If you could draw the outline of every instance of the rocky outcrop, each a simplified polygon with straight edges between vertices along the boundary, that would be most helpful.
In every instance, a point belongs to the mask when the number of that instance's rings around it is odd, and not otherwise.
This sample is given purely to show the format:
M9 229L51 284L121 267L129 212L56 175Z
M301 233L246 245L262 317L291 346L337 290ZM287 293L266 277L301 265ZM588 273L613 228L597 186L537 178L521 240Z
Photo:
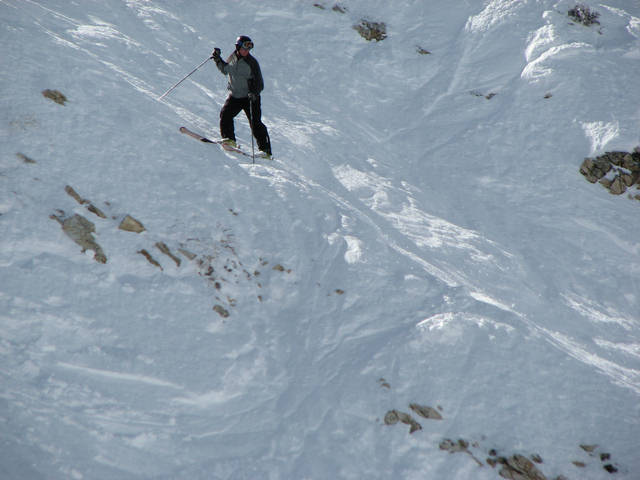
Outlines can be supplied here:
M580 168L580 172L589 182L594 183L598 182L604 187L608 189L611 194L616 195L620 195L628 191L635 186L634 191L629 192L629 197L640 201L640 148L636 148L633 152L616 151L612 152L607 152L600 156L593 158L585 158Z

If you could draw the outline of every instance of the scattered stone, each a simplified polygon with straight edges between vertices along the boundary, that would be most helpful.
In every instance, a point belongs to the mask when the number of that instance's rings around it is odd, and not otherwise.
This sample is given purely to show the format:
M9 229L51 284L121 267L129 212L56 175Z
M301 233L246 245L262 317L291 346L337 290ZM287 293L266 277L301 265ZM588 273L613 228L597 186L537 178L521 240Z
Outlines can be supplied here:
M544 96L545 100L546 99L552 98L553 95L550 93L546 93Z
M420 46L417 46L417 53L421 55L427 55L431 54L431 52L425 49Z
M68 101L65 95L58 91L59 90L53 90L47 89L42 91L42 95L47 98L52 100L56 103L57 103L61 105L65 105L65 102Z
M478 465L482 467L484 465L468 450L469 442L463 439L460 439L456 442L454 442L450 439L445 439L439 444L439 448L450 453L463 452L468 454Z
M485 94L477 90L473 90L469 93L472 95L478 97L483 97L488 100L492 99L493 97L497 95L497 93L491 92L487 94Z
M439 412L433 408L429 406L424 406L413 403L409 406L415 413L422 417L426 419L442 420L443 418Z
M197 255L183 248L179 248L178 251L187 258L191 261L195 259Z
M77 244L81 246L83 254L87 250L94 250L94 259L98 262L103 264L107 262L107 258L101 246L97 243L93 234L95 231L95 225L84 217L77 214L68 218L64 218L64 212L60 212L60 216L53 215L49 216L60 223L64 232Z
M502 468L499 473L501 477L511 480L546 480L546 478L542 472L528 459L522 455L517 454L507 459L507 463Z
M162 266L158 263L146 249L141 249L143 250L138 251L138 253L143 255L151 264L163 270Z
M21 153L16 153L16 156L21 159L24 163L31 164L36 164L37 162L29 157Z
M71 186L67 185L65 188L65 192L77 201L77 203L81 204L82 205L86 203L87 203L87 201L81 197L79 195Z
M325 9L324 5L318 3L314 3L313 6L320 9L324 10Z
M146 230L142 224L138 221L129 215L126 215L120 224L118 228L122 230L131 232L136 233L140 233Z
M217 313L222 317L225 318L229 317L229 313L225 308L218 304L213 307L213 310Z
M87 207L87 210L92 213L101 218L105 219L107 218L105 214L97 207L93 204L90 203Z
M290 273L293 271L290 269L285 269L285 267L280 264L278 264L273 267L273 270L283 272Z
M596 450L598 446L597 444L589 445L585 444L581 444L580 447L582 449L586 452L588 453L592 453Z
M410 415L404 412L396 410L390 410L385 414L384 421L386 425L393 425L399 422L401 422L410 426L410 434L414 433L415 431L422 430L422 426Z
M340 289L336 289L335 292L338 295L342 295L346 292L344 290Z
M86 205L88 210L99 217L105 219L107 218L105 214L97 207L93 204L87 200L81 197L71 186L67 185L65 188L65 192L73 198L81 205Z
M611 456L609 453L601 453L600 456L601 461L604 462L608 460L610 460Z
M368 41L380 41L384 40L387 36L386 29L386 24L382 22L373 22L362 19L359 24L352 26L362 37Z
M611 464L608 464L603 466L604 470L608 471L607 472L612 474L617 472L618 470L616 467Z
M393 425L399 422L399 416L397 411L395 410L389 410L385 415L384 419L384 423L387 425Z
M579 461L572 461L573 464L577 467L581 468L585 468L586 466L587 465L583 462Z
M391 389L391 387L389 383L383 378L380 378L378 381L381 387L389 389Z
M542 457L538 454L533 454L531 457L531 458L535 463L542 464L543 462L543 461Z
M178 267L181 265L181 261L177 256L173 255L168 246L163 242L157 242L155 245L161 252L169 257L175 262Z
M345 7L344 7L339 4L335 4L332 8L333 11L344 14L347 11Z

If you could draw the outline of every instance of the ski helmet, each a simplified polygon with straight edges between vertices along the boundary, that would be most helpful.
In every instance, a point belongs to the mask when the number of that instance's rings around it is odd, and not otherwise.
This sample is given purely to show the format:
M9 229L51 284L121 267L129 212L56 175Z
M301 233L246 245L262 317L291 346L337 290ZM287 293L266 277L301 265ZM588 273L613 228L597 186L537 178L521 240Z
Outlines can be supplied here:
M237 37L235 45L237 50L241 48L246 48L244 49L250 50L252 49L254 45L250 37L244 35L240 35L242 36Z

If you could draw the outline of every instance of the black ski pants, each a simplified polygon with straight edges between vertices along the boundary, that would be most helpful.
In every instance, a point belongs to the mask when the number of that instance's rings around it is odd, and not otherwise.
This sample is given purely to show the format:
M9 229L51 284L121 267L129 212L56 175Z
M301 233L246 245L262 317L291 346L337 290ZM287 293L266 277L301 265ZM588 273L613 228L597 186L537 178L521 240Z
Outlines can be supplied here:
M253 121L251 127L256 140L259 150L271 154L271 146L267 128L263 123L261 119L261 103L259 95L252 103L250 111L250 100L247 98L235 98L230 94L220 112L220 132L222 139L227 138L235 140L234 119L243 109L250 123L253 115Z

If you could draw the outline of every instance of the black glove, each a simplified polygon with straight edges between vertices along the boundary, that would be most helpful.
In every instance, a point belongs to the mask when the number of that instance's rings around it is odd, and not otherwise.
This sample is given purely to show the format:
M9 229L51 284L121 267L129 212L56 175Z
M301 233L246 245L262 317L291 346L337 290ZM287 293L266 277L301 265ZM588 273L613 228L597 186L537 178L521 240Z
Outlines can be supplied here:
M221 59L221 51L220 49L216 47L213 51L211 57L217 64Z

